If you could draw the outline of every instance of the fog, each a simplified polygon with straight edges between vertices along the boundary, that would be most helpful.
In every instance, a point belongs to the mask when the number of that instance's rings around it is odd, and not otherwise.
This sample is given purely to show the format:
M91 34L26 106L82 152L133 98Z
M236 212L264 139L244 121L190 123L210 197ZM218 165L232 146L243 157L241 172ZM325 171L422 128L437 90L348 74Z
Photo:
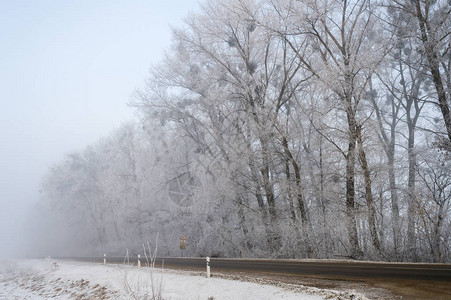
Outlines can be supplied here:
M357 0L345 2L340 0L290 1L233 0L229 1L205 0L202 5L191 2L109 2L93 4L89 2L31 5L18 2L3 5L1 33L2 151L1 228L2 256L59 256L138 255L149 241L161 256L180 256L180 236L187 237L182 247L185 256L308 258L345 257L366 260L445 262L451 261L451 140L449 31L451 2L442 0L423 6L407 0L388 6Z
M127 105L131 94L144 82L150 65L160 59L170 40L170 24L178 25L183 17L198 6L195 0L137 1L1 1L0 6L0 90L1 96L0 125L1 144L0 199L0 256L17 256L30 253L27 228L33 227L28 218L30 212L39 200L39 192L42 178L51 166L63 158L66 154L83 148L104 136L125 122L134 118L132 111Z

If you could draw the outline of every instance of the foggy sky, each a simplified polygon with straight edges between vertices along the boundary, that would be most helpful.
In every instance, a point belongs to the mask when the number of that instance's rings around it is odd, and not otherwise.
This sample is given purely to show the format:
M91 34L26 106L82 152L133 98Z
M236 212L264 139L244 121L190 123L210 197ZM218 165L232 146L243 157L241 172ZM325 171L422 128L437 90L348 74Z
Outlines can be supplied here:
M47 170L70 152L80 150L106 135L124 122L133 118L132 110L125 105L135 89L142 86L151 64L159 61L170 40L170 25L180 25L183 18L190 12L198 10L197 0L61 1L10 1L0 1L0 93L1 97L0 122L1 154L0 160L0 256L20 255L22 251L23 225L29 210L38 199L40 183Z

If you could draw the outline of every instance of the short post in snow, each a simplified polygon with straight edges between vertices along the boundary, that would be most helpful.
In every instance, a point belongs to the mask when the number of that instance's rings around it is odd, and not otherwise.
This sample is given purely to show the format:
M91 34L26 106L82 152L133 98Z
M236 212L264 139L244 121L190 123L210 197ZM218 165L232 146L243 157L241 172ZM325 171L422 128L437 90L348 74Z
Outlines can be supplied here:
M180 243L181 255L183 258L184 251L186 248L186 237L183 233L180 239Z
M106 264L106 252L104 255L104 262L103 260L105 266Z
M141 268L140 255L139 253L138 256L138 268Z
M210 278L210 257L206 257L207 273L207 278Z

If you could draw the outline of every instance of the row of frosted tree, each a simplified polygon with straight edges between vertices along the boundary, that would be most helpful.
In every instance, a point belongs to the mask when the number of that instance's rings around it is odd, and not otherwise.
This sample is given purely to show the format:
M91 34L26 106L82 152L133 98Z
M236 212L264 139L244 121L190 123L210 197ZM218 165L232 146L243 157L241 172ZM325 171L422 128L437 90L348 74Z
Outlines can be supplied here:
M36 243L41 251L53 251L57 254L93 255L107 253L124 254L126 248L138 255L144 242L158 243L158 255L180 256L179 241L181 233L187 236L186 256L213 255L229 257L327 258L343 257L393 261L425 261L442 262L451 260L451 118L450 114L451 68L451 2L442 0L397 0L385 1L363 0L214 0L202 2L201 11L187 17L183 27L173 29L172 45L161 62L153 67L144 87L137 92L131 103L137 113L137 121L123 126L96 144L69 155L50 170L44 181L34 225Z

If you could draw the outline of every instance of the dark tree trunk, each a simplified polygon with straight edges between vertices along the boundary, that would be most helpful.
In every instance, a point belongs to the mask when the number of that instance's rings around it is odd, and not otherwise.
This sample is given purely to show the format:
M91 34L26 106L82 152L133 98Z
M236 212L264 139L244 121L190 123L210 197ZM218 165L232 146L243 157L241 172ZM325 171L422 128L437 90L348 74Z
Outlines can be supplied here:
M324 236L323 239L324 248L326 256L326 257L330 257L331 255L331 241L330 233L327 226L326 213L326 206L324 194L324 176L323 161L322 140L320 140L319 158L320 180L320 201L322 212L322 227Z
M357 126L357 142L359 146L359 157L364 177L365 187L365 196L367 204L368 210L368 222L373 246L376 250L379 255L382 253L381 248L380 242L377 235L376 220L376 211L372 194L371 180L370 176L370 172L367 160L365 151L364 151L362 138L361 131L361 126Z
M285 171L287 183L287 199L289 204L290 212L290 217L295 225L296 222L296 215L293 201L292 197L291 188L291 180L290 167L290 162L288 158L286 158L285 161Z
M262 167L260 171L263 179L263 188L265 192L266 199L268 206L269 216L268 233L268 239L270 242L271 252L275 253L280 249L281 245L281 238L278 226L277 213L275 203L275 197L271 180L270 175L269 152L267 142L264 138L260 138L261 145L262 149Z
M408 142L408 168L409 166L408 175L408 217L407 240L407 257L410 261L415 259L415 218L416 212L415 189L415 179L416 181L415 170L416 156L414 148L415 142L415 125L411 122L408 121L408 129L409 133Z
M300 168L289 149L287 140L284 136L282 142L284 149L285 153L291 164L294 170L295 175L296 191L296 197L298 204L300 212L302 225L302 231L306 241L308 254L309 253L310 255L313 251L310 242L310 224L308 220L305 204L301 179L301 173Z
M401 241L399 214L399 203L395 173L395 144L396 134L395 130L398 119L398 115L401 104L400 102L396 104L394 102L394 95L391 105L391 111L392 109L391 118L389 123L390 129L390 135L388 136L383 126L383 118L378 105L372 97L372 102L375 109L376 116L378 121L382 144L388 160L388 167L389 183L391 203L391 214L393 237L394 254L397 260Z
M355 259L358 259L363 255L359 245L356 221L355 194L355 172L356 150L356 139L357 135L356 130L356 125L355 114L351 104L351 100L347 100L347 105L348 135L348 148L346 156L346 218L348 235L351 248L350 256Z
M235 195L236 201L237 211L239 221L239 225L243 233L244 238L245 242L245 247L246 245L247 250L252 250L253 246L249 237L249 231L247 227L246 222L245 215L243 209L244 205L242 197L239 195Z

